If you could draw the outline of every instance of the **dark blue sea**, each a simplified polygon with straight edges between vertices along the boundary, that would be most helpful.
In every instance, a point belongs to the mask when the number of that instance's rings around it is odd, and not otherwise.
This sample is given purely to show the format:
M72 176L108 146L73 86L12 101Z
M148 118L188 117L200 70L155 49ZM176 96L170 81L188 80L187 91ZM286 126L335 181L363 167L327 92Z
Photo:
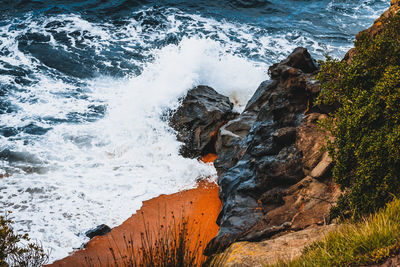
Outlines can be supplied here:
M0 178L0 212L11 210L17 231L28 233L52 251L51 260L63 257L87 240L83 232L102 223L114 226L120 224L141 206L141 202L163 193L171 193L194 186L198 177L216 177L215 168L194 159L185 159L178 154L180 144L162 116L166 110L179 106L179 99L189 89L200 84L211 86L219 92L230 97L239 112L260 83L268 78L267 72L268 66L284 58L297 46L305 46L315 58L322 59L325 53L340 59L352 45L355 34L369 26L390 4L390 0L230 0L200 1L68 0L0 0Z

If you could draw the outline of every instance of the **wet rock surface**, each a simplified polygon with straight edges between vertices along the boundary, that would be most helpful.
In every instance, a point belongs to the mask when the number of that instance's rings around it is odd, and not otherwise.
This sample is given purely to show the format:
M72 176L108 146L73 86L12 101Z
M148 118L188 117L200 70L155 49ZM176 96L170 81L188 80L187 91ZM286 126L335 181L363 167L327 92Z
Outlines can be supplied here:
M177 131L178 140L184 143L181 149L181 155L192 158L202 156L211 153L215 153L215 142L219 128L229 120L233 119L236 115L232 110L233 106L228 97L222 95L216 92L213 88L206 86L198 86L188 91L187 95L183 98L181 106L171 115L169 119L171 127Z
M185 143L182 153L186 156L197 156L205 153L216 152L218 158L213 162L218 172L219 194L223 204L217 222L220 227L218 235L208 244L205 253L209 255L226 248L235 241L258 241L268 239L278 235L307 228L311 226L326 224L330 208L336 201L340 193L339 189L332 181L330 173L332 162L327 152L321 149L330 136L319 129L317 122L327 116L324 111L311 105L321 89L314 78L318 70L317 64L305 48L298 47L286 59L269 67L270 80L261 83L241 114L234 114L228 98L220 95L210 87L200 86L190 90L183 100L182 105L171 118L171 124L178 132L178 138Z
M106 234L111 231L111 228L108 226L104 224L102 224L92 229L85 232L85 235L91 239L96 236L101 236Z
M227 123L220 129L216 143L216 151L218 155L215 165L219 175L220 195L223 206L217 222L220 226L219 234L207 245L206 253L211 254L220 249L224 249L234 241L257 241L267 239L276 234L282 232L303 229L311 225L325 223L330 209L339 195L339 190L332 182L329 175L331 160L326 152L320 151L328 135L317 128L317 121L325 116L322 112L311 104L319 92L319 85L314 79L318 66L305 48L296 48L288 58L270 67L269 73L272 79L261 84L247 104L242 114Z

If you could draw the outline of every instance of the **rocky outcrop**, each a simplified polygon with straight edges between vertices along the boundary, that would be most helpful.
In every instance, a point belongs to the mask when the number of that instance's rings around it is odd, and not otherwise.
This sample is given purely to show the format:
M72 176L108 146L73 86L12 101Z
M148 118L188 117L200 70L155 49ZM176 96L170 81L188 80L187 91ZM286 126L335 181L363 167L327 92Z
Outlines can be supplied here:
M182 155L193 158L205 155L209 153L215 153L215 142L219 128L229 120L233 119L236 114L232 111L233 105L227 97L220 94L210 87L206 86L198 86L188 91L187 95L183 98L181 106L171 115L169 119L171 127L177 131L178 140L184 143L181 150Z
M334 205L340 193L339 188L333 183L328 174L331 167L332 161L326 152L320 151L325 141L326 133L321 133L316 124L317 120L327 116L316 113L312 113L304 117L301 124L296 128L295 147L302 156L298 166L303 168L299 173L300 181L292 185L287 188L283 185L276 186L264 192L257 200L260 210L263 214L261 219L252 227L239 235L238 240L251 240L256 241L271 237L278 232L298 230L316 224L321 225L329 221L328 214L331 206ZM281 175L285 175L284 171Z
M293 232L276 238L259 242L238 242L233 244L223 253L217 256L215 260L221 263L217 266L232 267L236 266L249 267L256 267L267 266L275 264L280 260L283 261L287 261L300 256L304 247L315 241L322 239L325 233L335 229L336 225L325 225L323 226L315 226L297 232Z
M270 67L269 72L271 80L262 83L247 104L242 114L221 127L216 144L218 159L214 162L219 175L220 195L223 207L217 221L220 226L219 234L207 247L206 253L211 254L219 249L223 249L235 241L255 241L269 238L279 232L303 229L313 224L322 224L326 222L330 207L334 204L339 194L339 190L331 181L329 174L332 161L326 152L320 151L328 135L317 128L317 121L325 116L311 104L319 91L318 83L313 79L318 66L305 48L296 48L288 58Z
M269 72L271 79L262 83L248 102L242 114L233 114L232 105L228 98L219 94L210 87L200 86L190 90L182 102L182 106L171 116L170 123L178 133L178 139L184 142L183 155L193 157L215 152L218 156L214 163L218 173L218 180L223 207L216 221L220 227L218 235L207 245L206 254L212 254L227 247L232 243L238 241L256 241L268 239L278 234L304 229L313 225L322 225L329 221L328 215L330 208L336 201L340 193L339 188L331 181L330 170L332 162L327 152L321 150L329 135L318 128L317 122L327 116L319 109L312 106L313 101L320 91L319 85L314 78L319 67L305 48L298 47L286 59L271 66Z
M272 80L265 81L261 84L247 104L243 112L237 119L230 121L223 127L219 133L216 146L218 156L215 165L219 174L226 172L229 168L233 167L244 154L247 147L254 149L253 154L262 154L274 152L278 147L271 147L273 137L270 132L268 138L272 140L264 140L264 142L252 141L253 145L250 145L246 137L254 136L253 139L264 138L255 131L261 131L265 127L270 128L285 127L285 125L291 125L297 119L299 119L298 115L306 110L307 106L315 94L319 92L319 87L312 78L312 73L317 70L317 65L305 48L297 48L287 59L270 67L269 72ZM253 133L249 136L251 128ZM256 120L258 125L254 127ZM277 132L275 138L279 137ZM275 125L268 125L269 122ZM304 90L307 86L307 92ZM254 145L258 142L258 146Z

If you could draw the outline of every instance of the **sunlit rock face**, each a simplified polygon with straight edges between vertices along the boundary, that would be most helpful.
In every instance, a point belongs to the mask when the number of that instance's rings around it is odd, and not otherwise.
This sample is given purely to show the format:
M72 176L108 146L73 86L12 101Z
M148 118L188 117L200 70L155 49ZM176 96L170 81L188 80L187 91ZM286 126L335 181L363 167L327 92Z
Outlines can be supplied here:
M267 266L275 264L280 260L289 260L300 256L304 247L313 242L319 240L330 231L336 229L336 225L330 224L332 225L316 226L296 232L293 232L276 238L259 242L238 242L233 244L222 254L220 256L222 260L221 266L228 267L240 266L247 267L258 267Z

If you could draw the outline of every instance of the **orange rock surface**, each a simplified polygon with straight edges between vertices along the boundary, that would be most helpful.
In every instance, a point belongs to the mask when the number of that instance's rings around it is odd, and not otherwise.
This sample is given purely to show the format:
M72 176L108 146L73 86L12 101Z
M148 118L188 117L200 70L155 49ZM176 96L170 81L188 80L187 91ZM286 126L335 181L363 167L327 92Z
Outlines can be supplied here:
M59 260L48 266L87 266L85 258L93 259L92 266L100 266L99 259L103 266L109 264L113 266L111 259L113 258L109 248L111 247L116 251L120 251L122 255L126 252L124 244L124 237L132 237L134 244L141 244L141 235L145 230L144 220L148 225L148 229L155 231L161 224L166 225L173 223L172 212L175 218L175 222L184 216L190 218L189 221L196 222L190 226L197 229L190 229L191 232L196 233L193 239L200 238L203 247L216 235L219 229L216 223L217 216L221 208L221 203L218 194L218 186L213 183L200 181L197 188L183 191L170 195L163 195L144 202L142 208L128 219L120 226L113 228L111 232L103 236L99 236L95 237L87 244L86 248L75 252L71 255L63 259ZM121 256L117 255L118 259Z

